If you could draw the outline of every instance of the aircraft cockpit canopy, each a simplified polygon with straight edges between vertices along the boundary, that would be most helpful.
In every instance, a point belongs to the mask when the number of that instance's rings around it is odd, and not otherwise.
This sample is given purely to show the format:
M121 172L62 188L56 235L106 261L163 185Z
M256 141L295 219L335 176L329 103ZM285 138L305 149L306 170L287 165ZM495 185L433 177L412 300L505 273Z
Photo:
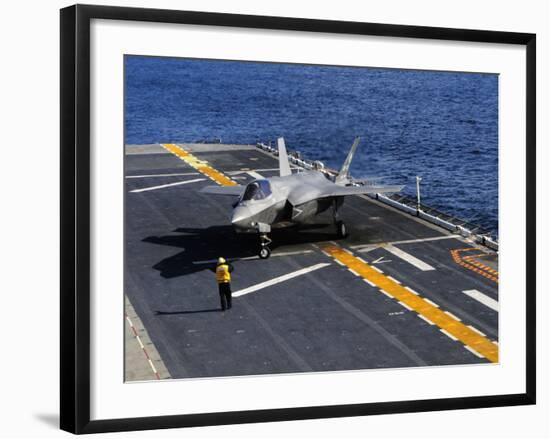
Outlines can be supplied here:
M272 193L270 185L268 180L256 180L248 184L242 197L242 201L255 200L261 200L267 198Z

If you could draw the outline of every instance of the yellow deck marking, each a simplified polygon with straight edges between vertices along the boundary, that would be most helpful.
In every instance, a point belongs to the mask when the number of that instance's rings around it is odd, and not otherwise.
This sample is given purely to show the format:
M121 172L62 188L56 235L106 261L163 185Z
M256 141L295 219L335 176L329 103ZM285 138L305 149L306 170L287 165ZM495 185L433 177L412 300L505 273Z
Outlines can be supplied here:
M178 157L203 174L222 186L232 186L239 185L235 181L213 168L204 161L199 159L184 149L174 144L161 144L164 148Z
M473 258L479 257L482 255L474 255L462 256L461 253L467 251L478 250L475 248L466 248L464 249L455 249L450 251L453 259L457 264L472 271L485 277L497 283L499 283L498 275L499 276L498 271L494 270L490 267L478 261L474 261Z
M326 245L321 248L337 261L342 263L387 293L439 327L491 362L498 362L498 346L464 324L430 303L421 297L412 293L403 286L390 279L385 275L377 271L373 267L335 245Z
M472 255L464 256L462 259L494 275L498 276L498 271L495 270L479 261L476 261L475 258L478 258L488 256L484 254L480 254L478 255Z

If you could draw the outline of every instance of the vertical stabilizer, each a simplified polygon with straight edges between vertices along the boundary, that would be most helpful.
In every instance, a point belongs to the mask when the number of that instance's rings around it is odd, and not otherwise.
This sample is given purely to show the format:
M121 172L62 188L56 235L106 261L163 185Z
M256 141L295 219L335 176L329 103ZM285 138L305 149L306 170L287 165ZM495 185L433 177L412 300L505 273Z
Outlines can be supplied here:
M291 171L288 159L287 154L284 138L281 137L277 139L278 148L279 164L280 176L284 176L291 175Z
M355 152L358 145L360 141L360 137L356 137L348 154L346 159L341 168L335 180L335 184L345 184L349 182L349 168Z

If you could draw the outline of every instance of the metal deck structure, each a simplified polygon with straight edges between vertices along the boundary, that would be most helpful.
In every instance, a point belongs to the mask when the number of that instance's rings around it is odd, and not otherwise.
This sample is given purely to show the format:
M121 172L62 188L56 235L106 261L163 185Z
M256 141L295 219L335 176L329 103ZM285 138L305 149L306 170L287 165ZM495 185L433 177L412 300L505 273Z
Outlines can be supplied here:
M318 224L300 229L291 228L272 231L272 256L266 260L258 259L258 236L235 233L230 222L232 197L215 197L198 192L201 187L215 183L222 185L245 184L259 177L278 175L278 161L272 153L254 145L198 144L126 145L125 166L125 292L128 313L125 361L127 381L171 378L189 378L427 366L461 365L498 362L498 254L474 236L463 236L384 202L365 196L348 196L340 213L350 235L337 241L330 214L320 215ZM222 313L213 268L219 255L231 261L235 269L232 282L233 308Z

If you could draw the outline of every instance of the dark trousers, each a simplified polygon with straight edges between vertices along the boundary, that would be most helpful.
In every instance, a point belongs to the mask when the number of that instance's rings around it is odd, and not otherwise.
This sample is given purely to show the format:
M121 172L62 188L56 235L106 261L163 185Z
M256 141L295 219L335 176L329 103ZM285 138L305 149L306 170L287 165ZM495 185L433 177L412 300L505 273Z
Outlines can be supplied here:
M219 291L221 306L222 310L229 309L232 307L232 300L230 283L219 283Z

